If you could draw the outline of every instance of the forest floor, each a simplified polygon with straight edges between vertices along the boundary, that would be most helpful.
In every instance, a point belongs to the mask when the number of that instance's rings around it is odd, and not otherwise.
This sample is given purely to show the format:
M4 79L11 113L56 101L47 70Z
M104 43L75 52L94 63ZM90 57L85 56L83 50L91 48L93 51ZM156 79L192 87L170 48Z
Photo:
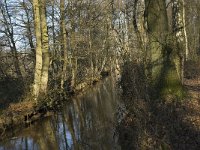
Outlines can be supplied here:
M128 108L126 117L124 119L118 127L119 131L119 137L120 145L122 145L122 149L128 150L135 149L146 149L177 150L193 150L200 149L200 80L196 79L185 79L184 84L188 94L184 100L180 101L162 101L150 102L140 99L133 102L126 100Z

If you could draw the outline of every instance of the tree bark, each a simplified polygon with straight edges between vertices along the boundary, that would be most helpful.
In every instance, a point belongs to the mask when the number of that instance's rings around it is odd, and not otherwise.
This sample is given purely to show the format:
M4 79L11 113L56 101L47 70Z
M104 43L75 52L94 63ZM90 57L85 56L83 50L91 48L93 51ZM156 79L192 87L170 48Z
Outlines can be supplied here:
M185 45L185 57L186 61L187 61L189 57L189 53L188 40L187 32L186 25L186 19L185 4L185 0L182 0L182 13L183 19L182 17L183 21L183 27L184 31Z
M46 8L45 10L46 4L46 0L41 0L41 25L42 41L42 55L43 59L42 68L41 78L40 89L40 93L45 94L46 94L48 82L48 78L49 62L49 51L48 34L47 27L46 14L45 16L46 12Z
M34 75L33 92L34 100L38 100L37 99L39 95L40 87L41 78L42 68L42 62L43 64L42 57L42 45L41 34L40 17L40 11L39 11L40 9L39 0L33 0L34 17L35 30L36 40L36 53L35 70Z
M172 34L172 38L169 33L168 22L168 18L167 16L165 0L145 0L146 13L147 21L149 41L149 48L151 56L150 66L151 82L151 86L153 90L154 88L153 94L153 98L164 97L164 98L169 95L174 95L180 98L183 96L182 86L181 85L181 81L177 72L175 63L176 63L178 55L177 54L177 48L174 47L174 43L171 43L173 36Z
M66 32L65 23L65 2L66 1L62 0L60 2L60 11L61 15L60 22L61 40L61 46L62 50L61 50L63 53L63 64L62 68L61 83L61 89L63 89L63 86L66 79L67 65L68 61L67 42Z

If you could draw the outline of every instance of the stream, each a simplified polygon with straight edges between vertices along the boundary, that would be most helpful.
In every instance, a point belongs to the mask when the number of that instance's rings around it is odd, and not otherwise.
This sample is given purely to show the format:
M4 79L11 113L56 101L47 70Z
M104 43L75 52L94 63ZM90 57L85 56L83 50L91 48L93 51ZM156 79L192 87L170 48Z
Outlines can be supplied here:
M28 127L20 129L20 131L16 132L13 131L12 136L6 139L0 143L0 150L69 150L109 150L116 150L121 149L117 142L116 125L119 119L117 114L118 106L121 104L119 91L116 87L116 82L111 76L97 83L94 87L89 88L86 92L73 98L70 102L66 102L63 108L49 117L37 121Z

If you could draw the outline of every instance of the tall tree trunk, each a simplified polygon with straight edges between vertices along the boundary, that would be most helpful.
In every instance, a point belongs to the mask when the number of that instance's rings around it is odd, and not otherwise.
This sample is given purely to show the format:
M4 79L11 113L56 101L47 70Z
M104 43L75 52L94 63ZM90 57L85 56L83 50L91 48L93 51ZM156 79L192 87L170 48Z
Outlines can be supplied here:
M182 17L183 21L184 34L185 42L185 57L186 61L187 61L189 57L189 53L188 40L187 32L186 25L186 19L185 4L185 0L182 0L182 13L183 19Z
M168 33L168 23L167 16L165 8L165 4L164 0L145 0L145 3L146 7L145 12L147 19L148 28L147 30L149 38L149 45L151 54L151 69L152 73L151 73L153 81L154 80L155 80L160 76L163 65L164 60L163 59L164 47L165 49L164 45L161 45L161 42L164 41Z
M186 29L184 28L186 28L184 20L186 18L182 17L184 16L184 10L182 0L174 0L172 4L172 30L175 37L175 40L174 40L176 44L177 52L178 56L177 54L175 63L177 71L177 72L179 76L183 83L184 69L184 60L186 59L187 55L186 53L188 53L187 51L187 47L188 49L186 42L187 42L186 38L187 39ZM186 46L186 50L184 50L184 45Z
M36 40L36 54L35 69L34 76L33 91L33 95L35 100L37 100L37 99L39 95L40 86L42 69L42 50L41 35L40 18L40 13L39 8L40 10L39 4L39 0L33 0L34 17L35 30Z
M55 27L55 10L54 6L55 4L55 0L52 0L52 5L51 3L52 7L52 11L51 18L52 16L51 20L52 24L52 28L53 38L52 36L53 40L53 51L55 51L56 38Z
M62 68L61 83L61 88L63 89L64 82L66 79L66 73L67 69L68 57L67 52L68 54L67 49L67 39L66 35L65 20L65 2L64 0L60 0L60 11L61 15L60 22L61 38L61 46L62 50L61 50L63 53L63 64Z
M151 54L151 61L150 65L151 77L151 86L153 87L154 91L153 98L157 98L160 96L176 95L177 97L181 97L182 95L182 90L181 81L176 70L176 66L175 63L177 56L176 48L173 47L173 43L169 43L171 42L171 36L169 35L168 22L168 18L167 16L165 0L145 0L146 10L147 23L148 29L149 42L149 46Z
M43 58L42 69L41 79L40 88L40 93L45 94L46 94L48 82L48 78L49 62L49 51L48 34L47 27L46 14L45 16L46 12L46 8L45 10L46 4L46 0L41 0L41 25L42 41L42 54Z
M133 17L132 21L133 19L133 24L134 30L136 34L139 45L142 50L143 48L143 44L141 34L138 28L137 14L137 10L138 0L134 0L133 7Z

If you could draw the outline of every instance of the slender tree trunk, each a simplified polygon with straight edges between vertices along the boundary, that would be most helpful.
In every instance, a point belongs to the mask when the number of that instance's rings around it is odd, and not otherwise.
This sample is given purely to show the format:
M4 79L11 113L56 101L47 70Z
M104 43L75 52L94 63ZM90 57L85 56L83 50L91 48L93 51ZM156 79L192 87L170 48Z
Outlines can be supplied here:
M140 31L139 31L138 27L137 14L137 10L138 0L134 0L133 9L133 17L132 21L133 19L133 24L134 30L137 36L139 45L141 46L141 50L143 48L143 44Z
M72 62L72 75L71 84L72 90L74 88L76 84L76 80L77 68L78 67L77 64L77 57L75 57Z
M185 5L185 0L182 0L182 15L183 19L182 17L183 21L183 27L184 31L185 45L185 56L186 62L188 60L189 56L188 40L186 25L186 20Z
M35 48L33 42L33 37L31 29L31 24L30 17L31 17L28 11L28 9L26 5L25 0L23 0L23 8L25 12L27 19L26 25L27 33L27 37L29 42L29 46L30 46L32 53L33 51L34 57L35 55Z
M45 16L46 12L46 8L45 10L46 4L46 0L41 0L41 25L42 41L42 55L43 59L42 68L41 80L40 87L40 93L46 94L48 82L48 78L49 62L49 51L48 34L47 27L46 14Z
M40 10L39 1L40 0L33 0L34 17L35 30L36 40L36 59L34 76L33 91L34 98L36 101L39 95L40 85L41 81L40 78L41 80L42 66L42 50L41 35L40 18L40 13L39 8Z
M57 54L59 50L58 51L58 46L56 44L56 40L55 25L55 20L56 22L55 17L55 0L52 0L51 3L51 18L52 26L51 30L52 32L52 36L53 44L50 49L51 49L52 53L51 52L51 57L54 59L51 59L50 64L52 71L52 78L55 79L56 79L57 76L60 76L55 72L57 71L54 71L58 69L55 69L55 61L59 61L55 59L58 58Z
M187 56L186 55L186 51L188 54L188 48L186 43L187 41L187 34L185 34L186 32L185 20L184 19L186 18L182 17L186 14L183 14L184 10L182 0L174 0L172 4L172 29L175 39L174 41L176 41L175 44L176 42L177 53L175 61L176 69L179 76L183 83L184 71L184 60L185 60Z
M52 17L51 15L52 19L51 17L52 24L52 28L53 38L53 51L55 51L56 38L55 27L55 10L54 6L55 4L55 0L52 0Z
M13 41L12 44L14 46L11 46L11 51L13 56L13 60L16 72L18 78L21 79L22 83L23 81L23 77L20 67L20 63L18 57L17 49L14 41L12 40Z
M68 61L67 42L66 32L65 23L65 2L66 1L62 0L60 2L60 11L61 15L60 22L61 38L61 46L62 50L61 50L63 53L63 64L62 68L61 83L61 89L63 89L64 82L66 79L67 65Z

